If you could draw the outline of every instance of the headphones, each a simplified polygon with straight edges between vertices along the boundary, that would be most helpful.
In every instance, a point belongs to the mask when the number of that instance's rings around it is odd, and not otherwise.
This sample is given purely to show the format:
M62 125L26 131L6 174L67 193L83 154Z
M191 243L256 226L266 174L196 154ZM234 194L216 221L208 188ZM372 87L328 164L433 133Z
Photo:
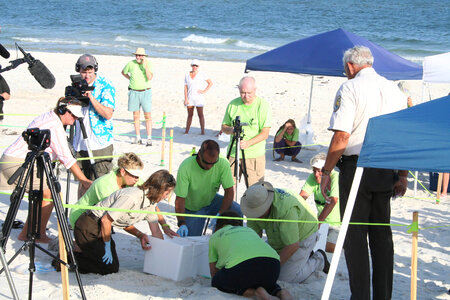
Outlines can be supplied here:
M71 104L78 105L82 105L81 101L78 100L78 99L70 97L69 99L69 97L62 100L58 103L57 112L59 115L63 115L68 111L67 106Z
M75 70L76 72L80 72L81 70L81 61L85 62L86 60L92 62L94 70L96 73L98 70L98 64L94 56L93 56L89 54L85 54L81 56L80 57L77 62L75 66Z

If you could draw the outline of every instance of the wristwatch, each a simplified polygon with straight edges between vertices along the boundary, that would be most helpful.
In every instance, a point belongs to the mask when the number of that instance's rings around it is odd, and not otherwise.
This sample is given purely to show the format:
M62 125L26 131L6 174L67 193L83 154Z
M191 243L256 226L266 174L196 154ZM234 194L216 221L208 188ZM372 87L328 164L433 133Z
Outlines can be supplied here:
M185 220L179 220L177 224L178 228L179 227L184 224L182 223L185 223Z
M322 175L326 175L327 176L331 174L331 171L330 170L326 170L323 168L321 169Z

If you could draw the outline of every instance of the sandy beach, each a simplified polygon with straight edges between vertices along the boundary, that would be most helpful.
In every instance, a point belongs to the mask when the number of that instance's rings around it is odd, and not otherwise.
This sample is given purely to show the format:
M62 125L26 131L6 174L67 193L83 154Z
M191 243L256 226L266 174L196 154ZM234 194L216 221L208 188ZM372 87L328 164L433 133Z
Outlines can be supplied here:
M207 72L214 85L206 95L205 115L206 123L206 135L200 135L200 128L196 112L189 135L183 134L187 115L184 105L183 86L184 75L190 70L189 60L177 59L150 58L154 69L152 112L154 130L152 147L132 144L131 139L134 135L131 112L127 111L127 91L128 81L121 74L122 67L134 57L96 55L99 64L98 73L110 79L116 88L116 108L114 112L115 155L131 151L139 154L145 165L146 178L156 170L169 167L169 143L166 139L164 166L161 166L161 130L164 112L166 116L166 135L173 129L173 175L177 173L178 167L194 147L198 148L204 139L216 139L226 106L231 100L239 96L237 85L244 73L245 63L210 61L200 61L200 70ZM319 152L326 152L332 134L327 129L332 111L334 95L345 78L315 77L311 110L311 126L315 135L314 144L303 148L298 157L304 163L274 162L272 157L273 139L278 128L289 118L294 119L301 130L306 122L310 94L311 76L265 72L251 72L257 83L257 95L266 99L272 106L273 122L267 145L265 180L270 182L276 187L300 190L311 171L309 164L310 158ZM392 227L394 239L395 254L393 299L409 299L410 292L411 236L406 225L412 224L412 211L419 211L418 289L417 299L449 299L450 231L448 224L448 212L450 208L450 199L442 200L439 205L435 204L435 193L429 194L419 183L416 196L413 189L413 179L410 174L408 191L405 196L392 201L392 224L401 225ZM121 230L117 230L113 237L117 244L121 268L119 273L105 276L90 274L81 276L87 298L112 299L244 299L238 296L223 293L211 287L209 278L198 277L178 282L143 273L144 254L136 238ZM11 88L11 100L5 102L5 118L0 128L1 137L0 148L2 152L17 138L34 117L53 108L58 98L64 95L65 86L70 85L70 74L76 74L74 66L79 54L32 52L33 56L43 62L56 77L56 86L50 90L44 90L29 73L25 64L12 71L2 73ZM61 299L61 276L55 271L42 270L34 275L33 299ZM289 290L295 299L320 299L326 278L325 273L315 273L302 284L279 282L281 286ZM22 299L28 296L28 253L22 252L10 265L15 284ZM345 260L342 255L331 294L331 299L348 299L350 295ZM6 248L6 255L8 259L24 244L17 240L19 229L13 229ZM428 89L425 95L431 94L432 99L447 95L450 90L450 84L435 84ZM408 81L413 103L422 103L422 81ZM4 222L9 206L9 190L0 194L0 222ZM3 272L0 276L0 299L13 299ZM70 273L70 299L81 299L75 275ZM38 250L36 260L44 267L48 266L52 259ZM26 221L28 202L25 198L18 213L18 219ZM160 203L161 211L174 212L174 195L169 202ZM49 235L57 236L56 218L54 212L49 223ZM70 192L70 203L76 203L76 183L72 182ZM419 173L419 179L428 190L429 180L428 173ZM59 177L65 198L66 174L64 170ZM176 229L176 217L166 216L168 223ZM226 155L226 142L219 141L222 155ZM148 225L140 222L139 229L149 234ZM242 181L239 185L239 197L244 192L245 186ZM143 122L140 133L145 137ZM309 203L314 207L313 200L309 199Z

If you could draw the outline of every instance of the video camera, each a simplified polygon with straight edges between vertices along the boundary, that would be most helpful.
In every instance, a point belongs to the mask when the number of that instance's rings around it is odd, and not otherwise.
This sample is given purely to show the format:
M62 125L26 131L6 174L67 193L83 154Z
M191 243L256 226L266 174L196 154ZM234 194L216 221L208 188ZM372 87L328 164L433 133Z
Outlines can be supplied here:
M51 140L51 135L50 130L47 129L41 130L38 128L30 128L28 129L22 133L22 136L27 144L28 144L28 149L34 151L34 150L39 151L43 150L50 146Z
M93 91L95 87L93 86L89 86L88 82L84 79L81 78L81 75L77 74L78 75L70 75L71 81L72 81L72 85L65 88L65 97L70 96L74 97L83 103L82 107L83 106L88 106L89 104L89 97L83 95L88 91Z
M234 128L233 132L236 134L240 134L242 131L242 127L244 126L248 126L248 123L242 122L240 120L240 116L236 116L235 120L233 122L233 128Z

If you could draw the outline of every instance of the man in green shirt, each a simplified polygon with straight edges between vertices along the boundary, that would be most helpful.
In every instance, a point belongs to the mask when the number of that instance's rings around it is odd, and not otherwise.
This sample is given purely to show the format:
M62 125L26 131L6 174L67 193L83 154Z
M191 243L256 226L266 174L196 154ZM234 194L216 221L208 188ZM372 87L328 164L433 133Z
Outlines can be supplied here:
M244 150L246 169L248 177L248 182L249 186L264 180L265 164L265 151L266 139L268 138L272 121L272 112L269 103L263 99L256 96L256 85L254 77L243 77L239 84L240 97L233 100L228 104L222 123L222 132L226 134L233 134L234 130L233 123L239 115L242 126L242 131L244 134L243 139L240 143L240 148ZM235 151L236 143L234 143L230 155L230 162L232 166L235 159ZM227 149L230 150L231 142ZM241 174L234 174L235 177ZM239 164L242 165L241 158Z
M234 183L229 162L224 157L219 157L220 151L219 145L214 140L205 140L200 147L199 153L195 156L191 156L184 160L180 166L177 175L177 184L175 190L176 197L175 204L175 212L197 215L217 215L222 212L229 209L237 212L242 216L239 205L233 201L234 193L233 187ZM202 234L205 218L177 216L179 228L177 232L180 236L198 236ZM221 185L225 191L223 196L217 193ZM214 227L216 219L212 219L210 227Z
M134 112L133 113L134 124L136 135L134 139L134 143L141 144L145 144L148 146L152 146L152 141L151 137L152 131L151 115L152 101L151 81L153 77L153 72L151 62L147 59L147 55L144 48L138 48L134 54L136 59L129 62L122 71L122 75L126 78L130 80L129 87L129 92L128 111ZM142 107L144 114L147 133L147 142L142 142L140 135L140 107Z
M330 172L331 181L330 188L326 191L329 198L326 201L321 192L320 186L322 174L322 169L326 159L326 153L319 153L312 158L310 163L313 170L313 174L310 174L301 190L300 195L305 201L310 195L314 195L314 199L318 213L318 220L328 222L330 223L327 237L326 251L332 253L334 252L335 246L339 232L338 224L340 221L340 210L338 201L339 197L339 173L333 170ZM336 221L336 225L332 223Z
M280 256L281 268L279 279L284 281L300 283L304 281L315 271L322 270L327 273L329 269L329 264L324 250L319 250L313 253L312 252L319 237L317 219L315 215L306 202L292 191L278 189L274 189L270 183L264 182L265 183L252 185L244 194L241 199L241 208L244 214L249 218L272 219L279 219L279 222L255 221L248 221L247 226L255 230L260 237L264 229L266 233L269 245L277 251ZM307 222L285 222L282 220L299 220Z

